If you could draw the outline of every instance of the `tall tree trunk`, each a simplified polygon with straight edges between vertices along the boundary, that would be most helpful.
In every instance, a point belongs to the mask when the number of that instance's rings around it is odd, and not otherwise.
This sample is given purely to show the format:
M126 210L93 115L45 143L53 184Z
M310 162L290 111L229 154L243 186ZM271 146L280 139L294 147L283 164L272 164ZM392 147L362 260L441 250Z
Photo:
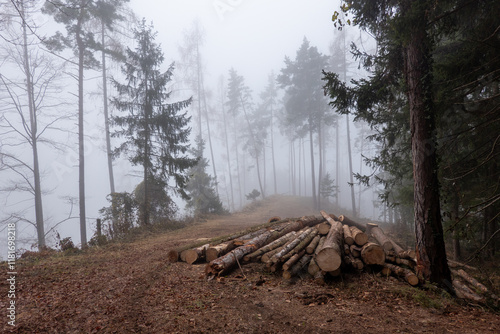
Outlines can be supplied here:
M81 33L83 17L83 9L80 9L81 11L76 30L76 38L78 50L78 59L79 57L78 66L78 132L79 154L79 200L81 247L84 248L87 246L86 220L85 195L85 162L84 139L84 103L83 99L84 97L83 93L84 77L84 57L85 47L82 38Z
M426 13L422 5L416 0L404 2L407 8L403 8L403 14L412 19L407 26L409 30L408 41L404 49L404 60L408 99L410 112L410 121L412 144L414 186L414 215L416 238L417 266L417 273L426 279L437 283L446 288L450 288L451 276L447 261L441 220L437 157L435 147L436 143L434 111L432 92L432 78L430 42L426 30Z
M336 152L336 159L335 164L336 166L335 171L336 175L335 179L335 183L337 191L336 193L335 200L336 207L339 208L339 199L340 195L339 180L340 161L339 142L340 138L339 133L339 125L340 119L337 119L335 126L336 140L335 138Z
M258 180L262 198L265 198L265 194L264 189L262 185L262 180L261 176L259 159L260 153L257 146L257 143L252 124L251 124L247 114L245 104L241 95L240 94L240 99L244 115L250 132L251 138L251 140L253 144L256 163L256 165Z
M301 166L302 159L303 153L304 155L302 143L303 139L301 139L303 138L299 139L299 142L298 147L299 145L298 152L298 195L301 196L302 194L302 172L303 174Z
M321 202L321 191L320 193L322 179L323 175L323 155L322 144L323 140L322 137L322 127L321 123L318 127L318 137L319 157L319 164L318 179L317 200L317 205L316 209L320 210Z
M237 174L239 193L239 207L241 208L243 205L243 191L241 181L240 168L239 161L239 157L238 142L236 126L236 118L233 114L233 127L234 141L236 157L236 162Z
M350 130L349 117L346 113L346 121L347 137L348 155L349 165L350 183L351 197L353 216L357 217L356 216L357 214L355 200L355 193L354 189L353 172L352 153L351 149Z
M223 84L221 81L221 105L223 117L224 128L224 132L226 145L226 149L227 161L229 178L230 184L231 204L231 208L233 212L235 211L234 196L234 190L232 178L232 172L230 158L229 144L228 135L227 122L226 113L224 109L224 97L225 95L223 89Z
M313 123L311 117L309 120L309 129L310 145L311 165L311 173L312 187L313 207L317 208L318 204L317 203L316 188L315 169L314 164L313 135Z
M23 63L25 72L28 97L30 120L30 133L32 149L33 159L34 194L35 204L35 213L38 247L41 251L45 246L45 238L43 212L42 197L38 153L38 134L36 109L33 85L31 78L31 71L29 54L28 50L27 29L25 15L24 1L20 1L20 10L22 17L23 43Z
M108 105L107 82L106 56L104 49L105 43L105 24L103 19L101 22L101 42L103 47L102 56L102 65L103 97L103 101L104 121L105 125L106 147L107 157L108 171L110 186L110 194L115 193L115 189L113 169L113 162L111 149L109 120Z
M274 192L275 196L278 193L277 188L276 168L275 156L274 145L274 126L273 128L274 120L273 109L271 105L271 127L270 125L271 131L271 153L272 157L273 173Z
M364 136L364 121L361 125L360 146L360 165L359 172L361 176L362 174L363 164ZM358 207L357 205L358 212L358 216L361 217L361 202L362 190L362 186L361 182L360 182L358 190Z
M204 85L203 76L201 73L201 84L203 100L204 112L206 120L206 124L208 133L209 146L210 150L212 163L214 179L215 179L215 186L216 194L219 195L216 168L213 148L209 117L207 104L205 90Z

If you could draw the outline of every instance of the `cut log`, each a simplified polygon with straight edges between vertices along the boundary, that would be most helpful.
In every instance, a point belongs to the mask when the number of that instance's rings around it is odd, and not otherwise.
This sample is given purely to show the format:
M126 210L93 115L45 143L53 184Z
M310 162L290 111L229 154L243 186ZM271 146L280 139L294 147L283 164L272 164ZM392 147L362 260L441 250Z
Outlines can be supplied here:
M378 242L383 248L385 250L392 250L393 248L393 244L389 238L385 234L381 228L373 226L374 227L371 227L370 231L372 235Z
M323 285L325 284L324 275L325 277L325 272L323 270L319 270L314 276L314 282L319 285Z
M307 255L308 254L313 254L318 245L321 238L321 235L317 234L319 235L316 235L306 248ZM319 231L318 232L319 234Z
M354 239L351 233L351 231L348 225L343 225L344 237L344 242L348 245L353 245L354 243Z
M394 275L405 278L405 279L410 285L415 286L419 284L419 280L416 274L414 273L410 270L405 268L399 267L399 266L387 263L384 263L384 267L388 268Z
M368 241L368 235L355 226L350 226L350 231L355 243L359 246L361 246L365 245Z
M482 284L463 270L464 269L461 269L457 271L453 270L452 273L464 279L465 280L475 288L483 293L488 293L488 291L487 287Z
M297 245L286 254L280 259L280 262L285 262L287 261L296 254L302 251L303 249L305 252L305 249L311 242L317 234L319 232L315 229L311 229L307 236Z
M481 303L485 301L485 298L477 294L473 291L467 286L464 283L457 279L454 279L452 283L456 294L459 298L472 300L472 301Z
M338 217L338 221L339 221L350 226L354 226L356 227L363 232L366 231L366 226L355 221L343 215L342 215Z
M205 244L205 245L196 248L190 249L185 251L184 258L185 256L185 262L189 263L187 264L192 264L200 260L205 259L205 253L207 249L208 249L210 245L209 244Z
M356 258L360 258L361 256L361 252L362 248L357 246L358 245L352 245L348 248L350 249L350 254L352 254L352 256Z
M320 235L327 235L330 229L330 225L327 221L321 223L316 226Z
M401 258L410 260L415 261L416 261L416 252L413 250L408 250L404 251L404 250L400 252L397 252L397 256Z
M304 251L306 250L303 250L299 252L290 257L283 265L282 268L285 271L287 271L304 256L306 252Z
M351 254L349 244L348 246L345 242L344 244L344 253L345 255L349 255Z
M475 267L470 266L466 264L465 264L455 261L449 259L448 262L449 266L452 268L464 268L468 270L476 271L479 270Z
M337 277L341 275L341 269L340 267L334 271L331 271L326 274L330 275L332 277Z
M224 255L228 252L235 248L236 246L233 240L231 240L226 242L215 245L208 248L205 253L207 263L208 262L212 261L219 257Z
M271 223L281 221L281 218L278 216L274 216L270 218L269 217L268 223Z
M254 252L250 254L244 256L244 261L248 262L252 260L252 258L255 258L264 254L283 245L295 237L296 233L295 231L292 231L268 244L265 246L260 248Z
M315 258L311 258L308 267L308 273L312 276L314 277L317 272L321 270L320 269L315 260L313 259Z
M342 261L343 239L343 229L341 223L332 219L325 211L321 211L322 216L329 222L331 226L330 231L327 236L321 248L316 255L315 259L317 264L322 270L326 272L333 271L337 270L340 266Z
M269 242L274 240L279 235L279 231L269 230L248 241L245 245L236 248L225 255L216 259L212 261L206 266L205 271L207 277L219 276L226 273L230 270L242 259L244 255L251 253L263 246Z
M275 254L273 256L270 260L273 264L286 261L289 257L285 258L286 255L294 249L314 231L317 233L317 231L316 231L311 228L307 228L281 250ZM306 243L303 247L305 248L307 245ZM296 253L298 251L295 251L292 255ZM310 242L311 238L309 241Z
M384 265L385 261L385 255L384 251L380 245L373 243L369 242L362 247L361 253L361 257L364 263L368 265Z
M287 270L283 272L283 276L285 279L289 279L295 276L300 272L308 265L310 260L312 259L312 255L305 255L300 258L300 260Z

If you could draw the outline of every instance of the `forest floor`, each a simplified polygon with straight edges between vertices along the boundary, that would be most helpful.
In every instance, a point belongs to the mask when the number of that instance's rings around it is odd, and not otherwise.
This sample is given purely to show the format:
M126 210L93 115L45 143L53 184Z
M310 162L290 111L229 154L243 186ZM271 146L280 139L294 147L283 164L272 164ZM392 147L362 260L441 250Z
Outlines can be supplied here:
M286 281L280 275L268 273L260 263L248 264L237 270L222 280L207 281L204 276L204 264L168 263L165 258L168 250L198 241L244 230L250 226L265 223L271 216L292 217L315 214L307 201L291 197L275 197L251 205L241 212L228 216L218 217L167 233L147 237L128 243L114 243L98 248L94 247L75 255L61 253L33 254L16 262L16 327L8 325L6 316L8 287L4 278L0 286L0 306L2 312L0 332L31 333L302 333L498 333L500 328L500 315L484 306L472 305L424 289L411 287L403 282L369 273L347 274L325 285L318 285L308 278Z

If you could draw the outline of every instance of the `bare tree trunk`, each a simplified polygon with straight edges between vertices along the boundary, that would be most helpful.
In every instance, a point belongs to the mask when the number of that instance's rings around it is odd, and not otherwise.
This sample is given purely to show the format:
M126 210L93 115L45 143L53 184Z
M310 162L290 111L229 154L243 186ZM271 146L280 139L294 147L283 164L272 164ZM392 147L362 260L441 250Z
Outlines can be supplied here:
M226 146L226 150L227 160L229 179L230 183L231 205L232 211L235 211L234 196L234 190L232 178L232 172L230 158L229 144L228 135L227 122L226 113L224 109L224 97L225 95L223 89L224 86L221 78L221 106L222 110L224 127L224 131Z
M274 120L273 109L271 106L271 151L272 159L273 171L274 191L275 196L278 193L277 188L276 168L275 158L274 143L274 126L273 128Z
M339 195L340 191L339 184L339 178L340 162L339 141L340 136L339 135L339 125L340 119L338 119L335 126L336 138L335 142L336 144L336 176L335 181L337 192L335 199L336 206L338 209L339 205Z
M104 124L105 124L106 147L107 159L108 171L110 186L110 194L115 193L115 189L113 167L113 162L111 149L110 136L109 118L108 105L107 82L107 78L106 57L104 49L105 43L105 24L103 19L101 22L101 42L103 47L102 56L102 64L103 98Z
M321 185L323 174L323 158L322 141L323 143L322 134L322 127L321 123L318 127L318 137L319 157L319 165L318 178L317 201L317 205L316 209L320 209L321 205Z
M82 38L81 33L83 17L83 9L81 9L80 16L78 20L76 31L76 38L78 50L78 129L79 157L79 200L81 247L84 248L87 246L86 222L85 193L85 163L84 140L84 121L83 117L84 113L84 100L83 90L84 80L84 57L85 47Z
M203 79L203 75L201 73L201 87L203 90L203 94L202 92L203 99L204 113L205 115L208 134L209 145L210 149L212 163L214 179L215 179L215 188L217 196L219 195L217 177L215 161L214 156L214 152L212 142L210 124L207 105L206 97Z
M315 173L314 160L313 139L313 123L311 117L309 120L309 128L310 146L311 166L311 174L312 186L313 206L314 208L318 208L317 207L316 186Z
M426 31L426 14L417 1L408 1L403 9L404 14L411 15L413 21L409 25L409 39L404 49L405 70L410 116L410 121L412 144L414 186L414 215L416 239L417 263L417 273L427 280L437 283L446 288L451 288L451 276L447 261L441 219L437 156L435 148L436 142L434 111L432 92L432 71L430 61L431 55L429 38Z
M23 63L25 72L29 106L30 122L31 127L30 131L33 159L34 194L35 204L35 214L38 246L39 250L43 249L45 246L45 238L43 212L42 197L38 153L38 137L37 120L35 100L32 80L31 79L31 71L29 54L28 49L27 31L25 15L24 1L20 1L20 9L22 16L23 42Z

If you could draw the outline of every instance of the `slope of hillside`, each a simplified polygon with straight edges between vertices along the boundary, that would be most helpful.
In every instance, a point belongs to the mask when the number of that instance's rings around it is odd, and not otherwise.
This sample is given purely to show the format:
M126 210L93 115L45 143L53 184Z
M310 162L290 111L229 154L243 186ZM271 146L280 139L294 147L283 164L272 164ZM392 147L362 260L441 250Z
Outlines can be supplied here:
M325 286L319 286L307 278L286 283L277 275L267 273L261 264L248 264L222 280L207 281L203 274L204 265L170 264L164 260L169 249L194 242L201 238L208 238L240 231L252 225L264 223L270 216L295 217L314 213L307 200L289 197L274 197L265 201L254 203L241 212L230 216L213 219L176 231L140 240L133 243L115 244L87 250L82 254L70 256L61 254L48 257L30 257L17 263L16 327L11 328L3 316L1 328L3 332L30 333L317 333L448 333L495 333L500 327L500 320L497 314L481 308L462 305L451 299L408 286L394 279L368 274L347 274ZM7 297L8 286L3 279L0 294ZM7 309L6 298L1 297L0 305L3 310Z

